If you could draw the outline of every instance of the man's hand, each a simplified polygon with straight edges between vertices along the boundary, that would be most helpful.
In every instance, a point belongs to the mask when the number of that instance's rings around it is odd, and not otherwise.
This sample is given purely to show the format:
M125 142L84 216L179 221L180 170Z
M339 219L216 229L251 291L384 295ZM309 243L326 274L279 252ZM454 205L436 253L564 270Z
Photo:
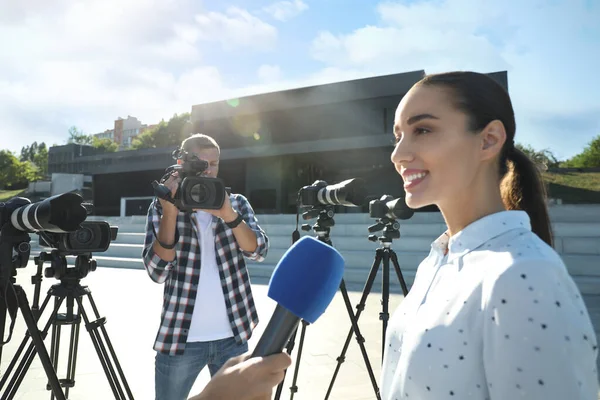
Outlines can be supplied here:
M237 218L237 213L232 207L228 193L225 193L225 198L223 204L221 208L217 210L213 209L200 209L202 210L222 219L223 221L227 222L231 222Z
M291 363L291 357L286 353L279 353L272 356L249 358L249 354L230 359L215 375L200 394L188 399L192 400L271 400L272 389L284 379L284 370L288 368Z
M172 198L174 197L176 192L177 192L178 186L181 180L179 176L177 170L171 174L171 175L164 183L165 186L170 189ZM159 198L159 201L162 207L163 215L167 215L176 216L179 211L175 205L168 201L163 199Z

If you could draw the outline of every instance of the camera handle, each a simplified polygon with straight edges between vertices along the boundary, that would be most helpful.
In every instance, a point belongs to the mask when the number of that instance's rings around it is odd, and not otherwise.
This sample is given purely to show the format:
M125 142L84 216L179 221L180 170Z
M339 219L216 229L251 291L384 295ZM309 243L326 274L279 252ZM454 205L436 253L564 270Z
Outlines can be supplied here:
M177 205L175 201L171 195L171 190L163 184L159 183L155 179L152 183L152 185L154 190L154 194L159 198L167 201L175 205Z

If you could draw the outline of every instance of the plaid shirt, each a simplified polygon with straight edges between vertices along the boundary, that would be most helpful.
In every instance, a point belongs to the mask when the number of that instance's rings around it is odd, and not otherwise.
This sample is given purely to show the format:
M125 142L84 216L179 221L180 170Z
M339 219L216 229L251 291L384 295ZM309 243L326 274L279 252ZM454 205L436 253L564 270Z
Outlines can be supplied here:
M179 234L175 260L168 262L160 258L153 250L154 234L152 226L158 232L162 208L156 198L149 208L146 227L146 233L144 249L142 254L144 265L151 279L158 283L165 283L161 322L154 346L154 350L171 355L181 355L184 351L191 322L197 291L201 266L200 245L198 238L196 213L179 212L177 219L177 230ZM241 214L247 225L256 233L258 246L254 253L249 253L239 248L232 230L219 218L213 216L212 223L215 240L216 259L229 318L236 341L241 344L247 341L258 322L258 316L252 295L250 281L244 257L262 262L268 251L269 241L266 234L258 224L253 209L246 198L239 194L230 194L231 206Z

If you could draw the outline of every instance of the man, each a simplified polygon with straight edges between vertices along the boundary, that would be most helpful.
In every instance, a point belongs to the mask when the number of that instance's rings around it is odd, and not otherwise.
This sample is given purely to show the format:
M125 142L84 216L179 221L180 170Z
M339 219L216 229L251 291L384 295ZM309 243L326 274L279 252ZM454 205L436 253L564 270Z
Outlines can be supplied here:
M200 371L208 365L212 377L229 359L248 352L248 341L258 320L244 257L262 262L267 253L269 244L268 237L258 224L252 208L246 198L238 193L226 196L223 206L218 210L199 210L189 213L180 212L171 202L157 198L149 207L143 256L144 264L151 279L158 283L165 283L163 306L160 326L154 346L156 351L155 372L156 400L185 400ZM217 177L219 165L220 149L214 138L198 133L182 141L181 151L192 153L209 163L204 175L208 177ZM164 182L174 196L181 178L175 173Z

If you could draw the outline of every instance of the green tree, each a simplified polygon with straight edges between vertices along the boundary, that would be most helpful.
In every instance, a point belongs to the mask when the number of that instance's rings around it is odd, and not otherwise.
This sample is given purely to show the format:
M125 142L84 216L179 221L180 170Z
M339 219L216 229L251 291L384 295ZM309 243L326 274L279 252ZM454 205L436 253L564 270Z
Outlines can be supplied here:
M527 155L528 155L530 159L538 165L542 165L546 168L555 168L559 166L560 162L552 152L548 149L539 150L535 150L532 146L518 143L514 146L516 147Z
M145 131L136 137L132 141L132 148L135 149L156 148L155 137L155 133L159 126L163 123L166 127L166 124L163 120L159 125L151 129Z
M24 163L29 162L34 163L30 168L24 164L24 171L32 170L37 171L36 176L28 180L42 179L46 176L48 169L48 150L45 143L41 142L38 146L38 142L34 142L29 146L25 146L21 148L20 162ZM28 175L26 172L24 176Z
M37 152L34 157L32 161L38 169L38 179L46 177L48 173L48 149L43 141L38 147Z
M589 168L600 167L600 135L598 135L584 148L583 152L566 161L566 162L561 165L565 167L578 168Z
M99 138L94 136L92 142L92 146L98 149L100 149L106 152L115 152L117 151L119 146L118 143L117 143L112 140L107 138L103 139L99 139Z
M192 126L189 113L184 113L179 115L175 114L168 122L162 121L156 126L144 132L133 140L132 145L133 149L152 148L158 148L167 147L180 144L186 137L189 137L192 132Z
M22 188L26 187L28 182L36 178L37 169L31 161L29 160L22 162L11 152L7 150L0 150L0 188L4 189L8 187L13 188Z
M77 144L86 145L91 145L93 141L93 136L85 134L84 132L75 126L71 126L68 131L69 135L67 142L69 144L73 143Z

